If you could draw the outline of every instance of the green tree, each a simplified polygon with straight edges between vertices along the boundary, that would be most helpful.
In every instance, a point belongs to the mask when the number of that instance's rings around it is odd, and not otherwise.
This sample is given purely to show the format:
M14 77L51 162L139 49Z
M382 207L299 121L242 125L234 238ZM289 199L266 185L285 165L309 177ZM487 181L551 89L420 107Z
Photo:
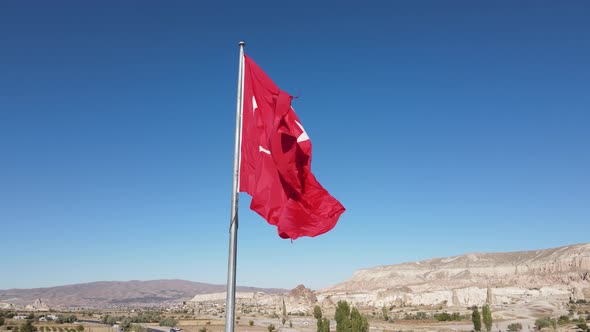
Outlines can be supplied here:
M383 319L386 321L390 320L389 319L388 312L389 312L387 307L385 305L382 307L382 311Z
M71 314L67 315L58 315L58 317L56 321L59 324L69 323L73 323L77 321L77 317L74 315Z
M353 307L351 311L351 326L352 332L368 332L369 330L369 326L367 318L361 315L357 308Z
M322 328L322 332L330 332L330 320L326 318L322 318L323 325Z
M492 319L492 314L488 304L487 304L483 306L482 311L483 321L486 331L491 331L493 322Z
M162 326L174 327L174 326L178 325L178 321L172 317L168 317L161 320L160 319L159 325Z
M570 317L565 315L563 315L558 318L557 323L559 325L566 325L570 323Z
M0 317L0 326L3 326L5 324L5 320L4 317Z
M481 331L481 316L478 310L477 306L475 306L472 313L472 321L474 326L474 330L477 331Z
M415 319L420 320L424 320L429 319L427 313L422 311L418 312L417 312L415 316Z
M284 299L283 297L282 302L282 325L284 326L287 319L287 311Z
M76 330L76 331L81 332L85 330L83 329L85 329L83 325L77 325Z
M584 317L580 316L578 319L578 323L579 324L575 325L583 331L585 331L589 330L588 326Z
M452 316L448 313L446 312L442 312L444 313L437 313L433 315L434 318L439 321L450 321L452 320Z
M27 322L20 326L20 332L35 332L36 329L35 328L32 324L32 322L31 320L27 320Z
M131 319L128 317L124 317L119 323L120 327L124 330L128 330L131 326Z
M368 332L369 326L367 318L361 315L357 308L353 307L351 308L347 302L343 301L339 301L337 305L335 316L336 324L337 322L336 329L337 332ZM321 328L328 328L324 331L329 332L329 320L325 327L323 323Z
M337 304L335 315L336 325L336 332L351 332L350 313L350 308L349 304L345 301L340 300Z
M321 321L321 331L318 332L330 332L330 321L326 318L322 318Z
M102 318L102 323L104 324L111 325L111 326L116 324L117 320L117 318L112 316L107 315Z
M520 332L522 329L522 324L520 323L511 323L513 324L509 324L507 327L508 332Z
M269 324L267 328L269 332L273 332L276 328L273 324Z
M314 308L313 314L316 319L319 320L322 318L322 311L320 306L318 305L317 304Z
M254 321L253 320L249 320L249 326L253 326L254 325Z
M317 320L317 332L322 332L323 328L323 324L322 317L323 316L321 308L318 304L314 308L313 314L314 316Z
M540 329L548 327L552 327L555 329L557 325L557 321L548 317L544 317L546 318L540 318L535 321L535 328L536 326L537 330L542 330Z

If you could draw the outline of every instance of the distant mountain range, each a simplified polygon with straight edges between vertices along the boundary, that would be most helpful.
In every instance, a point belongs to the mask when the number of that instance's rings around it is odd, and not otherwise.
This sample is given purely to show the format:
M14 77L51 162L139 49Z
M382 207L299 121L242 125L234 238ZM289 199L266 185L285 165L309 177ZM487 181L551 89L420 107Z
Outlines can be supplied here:
M339 300L346 300L356 305L380 308L393 305L399 307L428 305L432 306L463 307L486 303L497 304L543 301L550 299L557 304L573 300L590 299L590 242L555 248L530 251L491 253L475 253L358 270L350 280L313 292L302 286L288 294L288 290L247 287L237 287L237 292L248 293L245 301L261 303L273 307L283 299L272 294L287 293L289 310L309 313L318 300L323 307L331 307ZM46 288L0 290L0 309L15 304L22 307L28 305L32 308L45 308L74 307L97 308L165 306L191 300L195 303L225 298L223 294L212 294L225 292L226 286L181 280L152 280L152 281L98 282ZM303 298L297 294L302 292L306 294Z
M179 303L183 301L189 300L198 294L206 294L226 291L226 285L212 284L181 280L162 280L140 281L134 280L132 281L104 281L44 288L0 290L0 303L9 303L22 306L31 304L39 299L45 304L52 308L67 307L81 307L90 308L156 306ZM281 293L287 291L283 289L267 288L245 287L237 286L237 290L241 292Z

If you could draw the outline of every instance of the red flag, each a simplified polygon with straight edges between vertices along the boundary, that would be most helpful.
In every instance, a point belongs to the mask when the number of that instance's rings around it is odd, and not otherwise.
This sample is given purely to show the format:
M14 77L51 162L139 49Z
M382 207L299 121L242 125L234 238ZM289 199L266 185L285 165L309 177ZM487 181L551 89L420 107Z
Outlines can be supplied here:
M300 121L291 106L292 96L279 89L267 75L249 57L245 56L242 133L240 169L240 192L246 192L252 196L251 209L258 213L269 223L277 226L279 237L295 239L302 236L315 236L325 233L334 227L345 208L321 186L311 171L311 143Z

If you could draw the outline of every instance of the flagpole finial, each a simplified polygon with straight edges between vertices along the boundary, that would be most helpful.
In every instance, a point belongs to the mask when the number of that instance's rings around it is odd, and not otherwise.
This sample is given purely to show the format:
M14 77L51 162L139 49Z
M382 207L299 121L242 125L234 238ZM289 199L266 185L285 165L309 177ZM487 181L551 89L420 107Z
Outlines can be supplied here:
M239 44L239 46L244 46L247 44L243 41L240 41Z

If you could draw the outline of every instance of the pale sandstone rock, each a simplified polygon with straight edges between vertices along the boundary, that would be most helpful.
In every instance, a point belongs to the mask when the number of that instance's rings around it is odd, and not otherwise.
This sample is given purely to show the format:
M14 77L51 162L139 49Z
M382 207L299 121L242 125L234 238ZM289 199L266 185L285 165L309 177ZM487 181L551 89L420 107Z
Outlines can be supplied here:
M318 301L312 290L307 288L303 285L299 285L288 293L282 294L269 294L258 292L236 292L236 301L237 307L244 305L261 308L268 312L274 312L280 315L282 310L282 304L284 299L286 309L288 313L301 313L310 314ZM189 301L195 305L210 302L225 302L226 296L226 292L221 293L205 294L198 294Z
M459 307L480 306L486 303L496 306L515 303L529 303L549 299L565 302L572 299L590 298L590 243L550 249L521 252L472 254L387 266L382 266L356 271L351 280L314 292L301 285L286 294L244 293L237 293L237 303L249 305L268 312L280 314L283 298L288 312L300 312L310 314L317 303L324 308L334 308L338 301L344 300L361 307L406 306ZM210 301L225 301L225 293L196 295L192 303L200 303Z
M471 254L365 269L357 271L350 280L321 290L317 292L320 301L329 296L333 301L344 300L360 305L375 306L389 305L404 306L428 305L433 306L465 306L508 303L538 297L552 297L580 299L586 297L590 290L590 243L550 249L520 252Z

